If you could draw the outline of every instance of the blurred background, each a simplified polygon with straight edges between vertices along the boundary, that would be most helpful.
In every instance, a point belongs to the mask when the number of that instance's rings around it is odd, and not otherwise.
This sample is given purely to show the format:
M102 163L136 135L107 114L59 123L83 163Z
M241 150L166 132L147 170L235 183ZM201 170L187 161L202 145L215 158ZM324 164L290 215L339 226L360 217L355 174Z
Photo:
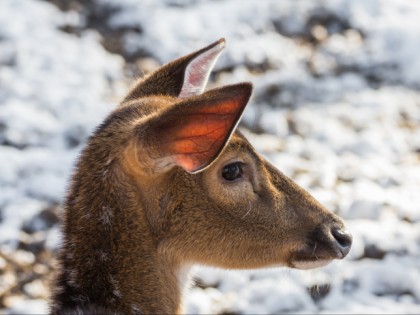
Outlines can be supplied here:
M200 267L196 271L196 284L186 297L187 312L202 314L343 313L420 313L420 2L407 0L217 0L0 0L0 314L45 313L54 258L60 240L59 221L65 191L72 167L87 137L121 99L136 78L173 59L205 46L222 37L226 37L227 45L212 74L210 86L251 80L256 88L241 125L244 132L259 151L324 204L345 219L354 237L354 245L348 259L321 269L310 271L271 269L256 271L229 271Z

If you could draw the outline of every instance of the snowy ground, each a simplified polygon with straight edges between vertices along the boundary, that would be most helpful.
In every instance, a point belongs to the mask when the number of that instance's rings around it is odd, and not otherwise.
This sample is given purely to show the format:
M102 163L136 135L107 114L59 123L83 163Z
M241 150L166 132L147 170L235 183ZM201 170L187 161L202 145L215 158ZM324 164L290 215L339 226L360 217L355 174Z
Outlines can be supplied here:
M420 313L420 2L405 0L326 0L322 1L290 0L217 0L125 0L55 1L65 12L49 2L36 0L1 0L0 5L0 313L45 313L48 293L47 283L59 237L58 220L66 184L74 161L88 135L125 93L132 76L224 37L228 44L216 67L212 83L217 85L248 80L254 82L255 92L244 118L245 132L259 150L324 204L344 218L354 236L354 246L347 260L322 269L306 272L281 269L254 271L226 271L197 267L197 285L187 295L187 310L191 313Z

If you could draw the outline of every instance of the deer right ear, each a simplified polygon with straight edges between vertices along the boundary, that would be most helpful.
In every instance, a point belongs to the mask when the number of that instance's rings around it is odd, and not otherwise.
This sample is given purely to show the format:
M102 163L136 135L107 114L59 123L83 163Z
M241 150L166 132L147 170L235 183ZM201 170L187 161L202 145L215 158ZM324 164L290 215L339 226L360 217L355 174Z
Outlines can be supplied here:
M180 101L140 125L138 129L137 139L141 139L141 146L145 149L154 165L155 171L164 170L176 165L191 173L198 172L213 162L225 146L237 125L251 94L252 88L251 83L242 83L212 90L203 94Z
M203 93L211 71L218 57L225 46L225 41L223 38L218 41L200 50L164 65L154 72L145 78L140 80L129 93L123 102L134 100L143 97L153 95L164 95L184 98L189 97Z

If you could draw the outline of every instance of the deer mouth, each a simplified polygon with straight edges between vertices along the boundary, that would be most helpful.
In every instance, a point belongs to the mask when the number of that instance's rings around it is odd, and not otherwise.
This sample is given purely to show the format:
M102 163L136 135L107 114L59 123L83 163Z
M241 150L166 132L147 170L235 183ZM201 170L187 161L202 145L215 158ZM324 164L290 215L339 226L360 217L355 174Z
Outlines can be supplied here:
M290 267L298 269L310 269L322 267L330 263L335 259L343 259L349 252L351 247L352 239L351 234L336 227L334 227L326 232L325 232L320 229L316 229L311 235L303 249L299 250L293 255L289 261Z

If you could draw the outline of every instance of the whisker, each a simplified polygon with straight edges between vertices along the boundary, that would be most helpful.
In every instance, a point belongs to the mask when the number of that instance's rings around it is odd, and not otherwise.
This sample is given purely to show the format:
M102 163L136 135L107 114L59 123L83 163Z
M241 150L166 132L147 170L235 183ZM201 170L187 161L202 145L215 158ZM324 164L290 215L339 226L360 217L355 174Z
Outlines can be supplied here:
M315 251L317 246L317 242L315 242L314 248L312 253L312 257L313 256L317 259L315 260L319 260L319 258L315 255Z
M243 219L250 213L252 206L250 201L249 204L249 208L247 212L246 213L242 218Z

